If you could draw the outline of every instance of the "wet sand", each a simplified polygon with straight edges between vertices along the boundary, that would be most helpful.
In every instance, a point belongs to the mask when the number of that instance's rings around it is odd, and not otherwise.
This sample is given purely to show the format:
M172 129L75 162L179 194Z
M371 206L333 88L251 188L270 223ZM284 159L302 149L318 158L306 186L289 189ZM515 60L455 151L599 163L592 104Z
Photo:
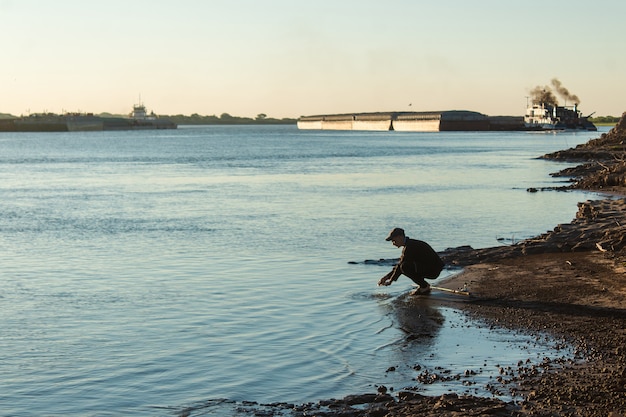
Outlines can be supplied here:
M408 391L389 393L381 386L378 392L297 406L282 404L263 410L264 415L276 415L289 409L293 415L342 416L551 416L626 417L626 197L626 130L626 112L618 124L609 133L576 148L562 151L543 157L580 163L578 167L554 174L572 178L569 189L591 189L613 194L605 200L581 202L575 219L569 224L557 225L553 231L514 245L476 250L466 247L447 250L442 254L448 264L458 265L463 271L441 285L455 289L468 283L472 294L471 299L456 306L487 325L526 331L538 336L547 334L574 347L578 361L554 364L548 360L539 367L520 363L517 368L503 371L502 383L515 390L518 401L506 402L493 398L449 394L431 397ZM551 192L547 190L529 189L528 192Z

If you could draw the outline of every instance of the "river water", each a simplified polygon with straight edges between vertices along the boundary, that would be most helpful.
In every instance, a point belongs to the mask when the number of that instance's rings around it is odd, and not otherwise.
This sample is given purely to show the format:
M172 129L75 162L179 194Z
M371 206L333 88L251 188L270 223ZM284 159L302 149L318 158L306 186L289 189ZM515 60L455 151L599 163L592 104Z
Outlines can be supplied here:
M177 415L188 408L204 416L202 404L217 399L266 402L304 402L374 391L380 383L398 390L409 386L426 392L483 392L481 387L505 364L546 355L552 344L509 332L484 329L453 308L407 302L411 281L403 277L391 287L377 288L375 283L390 268L362 263L364 259L397 258L400 251L383 239L392 227L403 226L409 236L426 240L437 250L464 245L486 247L539 234L575 217L578 202L597 196L580 192L527 192L525 188L559 185L549 174L564 167L535 157L597 138L601 132L556 133L495 132L421 133L299 131L293 126L208 126L165 131L42 133L0 133L0 416L62 416ZM464 381L420 385L417 374L440 367L454 372L477 371L470 385ZM446 269L442 277L458 272Z

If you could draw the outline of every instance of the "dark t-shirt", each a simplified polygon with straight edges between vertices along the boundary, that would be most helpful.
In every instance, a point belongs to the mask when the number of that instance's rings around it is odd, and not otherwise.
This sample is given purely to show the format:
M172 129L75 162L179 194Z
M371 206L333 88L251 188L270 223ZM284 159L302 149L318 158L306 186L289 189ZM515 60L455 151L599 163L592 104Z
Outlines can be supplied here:
M404 274L408 276L415 275L421 277L434 278L438 276L443 268L444 263L434 249L427 242L406 237L401 258L395 268L393 276L397 278L400 274Z

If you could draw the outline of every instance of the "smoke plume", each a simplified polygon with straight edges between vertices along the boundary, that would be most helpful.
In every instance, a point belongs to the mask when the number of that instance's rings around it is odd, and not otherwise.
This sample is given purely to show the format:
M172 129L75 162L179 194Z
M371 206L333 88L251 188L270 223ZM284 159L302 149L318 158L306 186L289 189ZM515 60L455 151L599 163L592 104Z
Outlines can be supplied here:
M567 88L565 88L559 80L554 77L551 81L552 85L555 89L558 95L562 98L567 102L573 103L578 105L580 102L579 98L575 95L570 93Z
M557 78L552 78L551 83L552 87L548 86L538 86L531 90L530 94L533 104L542 104L554 106L558 106L558 101L555 93L569 104L580 104L580 99L575 95L571 94L567 88L566 89Z
M533 104L542 104L554 106L558 106L558 102L550 87L548 86L540 87L542 86L537 86L530 92L530 96L532 100Z

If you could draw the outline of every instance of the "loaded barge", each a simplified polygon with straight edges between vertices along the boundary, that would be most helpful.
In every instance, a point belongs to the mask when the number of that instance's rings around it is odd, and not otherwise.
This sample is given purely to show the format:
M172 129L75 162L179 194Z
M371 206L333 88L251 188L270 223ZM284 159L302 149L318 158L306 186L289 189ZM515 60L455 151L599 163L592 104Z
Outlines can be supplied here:
M469 111L458 111L425 112L388 112L343 114L308 116L304 116L298 119L297 124L299 129L339 130L402 131L447 131L470 130L489 130L489 119L481 113Z
M431 112L387 112L336 114L309 116L301 116L297 122L298 128L304 130L347 130L380 131L432 132L441 131L503 131L570 130L598 130L595 126L574 107L574 109L563 107L542 105L543 107L534 106L528 109L526 116L488 116L478 112L463 110L437 111Z
M102 117L91 114L71 113L60 115L50 113L34 114L25 117L0 119L0 132L33 132L88 131L135 130L176 129L177 125L169 119L159 117L152 113L148 114L143 104L133 105L133 110L128 117Z

